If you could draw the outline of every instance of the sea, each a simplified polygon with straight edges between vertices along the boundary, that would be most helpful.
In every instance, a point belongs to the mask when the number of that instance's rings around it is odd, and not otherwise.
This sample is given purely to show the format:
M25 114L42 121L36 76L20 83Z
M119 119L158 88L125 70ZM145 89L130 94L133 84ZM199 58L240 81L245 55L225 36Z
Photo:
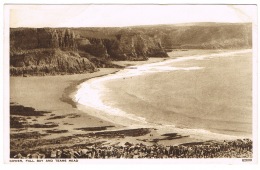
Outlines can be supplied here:
M160 62L127 67L119 72L101 77L91 79L79 85L73 100L78 104L78 109L82 110L89 114L125 127L125 128L146 127L155 128L159 131L186 134L199 139L219 139L248 138L252 138L252 121L253 117L252 110L252 49L245 49L243 50L237 50L218 52L213 52L173 58L174 51L169 53L170 59Z

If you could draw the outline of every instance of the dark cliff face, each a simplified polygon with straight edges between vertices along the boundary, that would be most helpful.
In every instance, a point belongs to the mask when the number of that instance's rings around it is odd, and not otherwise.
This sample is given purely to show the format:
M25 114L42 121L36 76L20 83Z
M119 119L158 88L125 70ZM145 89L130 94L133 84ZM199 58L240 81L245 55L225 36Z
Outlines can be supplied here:
M107 48L105 45L105 41L104 39L100 39L90 38L86 40L89 42L89 43L84 46L82 46L82 50L92 55L100 58L109 59L109 57L110 57L108 53Z
M92 55L103 58L107 58L113 60L147 60L149 56L150 57L168 57L167 53L164 50L161 45L160 39L156 39L143 34L138 33L134 34L124 33L120 33L122 34L118 34L113 38L108 39L106 38L102 39L98 38L86 38L89 40L89 44L84 45L80 45L82 50Z
M67 74L81 73L88 72L92 72L96 69L94 65L86 58L82 58L79 54L75 52L63 51L59 49L37 49L35 50L31 50L27 52L18 54L13 54L10 59L10 75L16 76L25 75L46 75Z
M27 50L41 48L59 48L63 50L76 50L77 48L76 49L75 37L74 32L69 29L63 29L43 28L27 28L25 29L11 29L10 40L10 48L13 50Z
M88 72L92 72L96 70L95 66L87 58L83 58L78 54L76 45L74 32L68 29L62 29L40 28L26 29L11 29L10 36L10 74L15 76L26 75L47 75L64 74L68 74Z
M138 59L145 60L149 58L147 57L168 57L167 53L162 48L160 40L148 36L144 34L139 33L135 34L126 34L122 33L117 35L117 39L113 41L108 41L106 44L109 53L111 57L112 58L118 60L116 59L122 60L120 59L127 60L132 60L130 59L136 60L140 60Z
M95 65L98 67L120 67L109 62L112 60L145 60L149 57L167 57L167 53L162 49L160 40L152 38L146 35L138 33L129 33L128 31L120 32L116 31L117 34L108 38L96 38L84 37L82 38L80 34L75 34L73 29L51 28L16 28L10 30L10 74L15 76L24 75L42 75L69 74L87 72L92 72L96 70Z

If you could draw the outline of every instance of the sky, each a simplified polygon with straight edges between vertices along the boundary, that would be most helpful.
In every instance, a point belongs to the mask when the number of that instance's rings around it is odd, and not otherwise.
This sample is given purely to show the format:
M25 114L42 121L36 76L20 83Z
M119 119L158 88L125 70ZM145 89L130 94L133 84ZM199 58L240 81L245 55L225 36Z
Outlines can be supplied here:
M118 27L140 25L173 24L196 22L230 22L234 23L249 22L256 22L256 5L10 5L6 7L10 10L9 19L10 27Z

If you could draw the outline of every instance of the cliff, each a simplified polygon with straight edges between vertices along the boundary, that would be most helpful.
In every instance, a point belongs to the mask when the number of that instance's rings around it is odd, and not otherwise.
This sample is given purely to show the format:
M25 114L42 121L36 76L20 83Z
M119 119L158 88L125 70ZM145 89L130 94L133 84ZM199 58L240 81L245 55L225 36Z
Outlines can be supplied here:
M29 75L45 75L70 74L96 71L96 67L120 67L110 62L113 60L146 60L150 57L167 57L167 53L162 49L160 40L148 36L140 33L134 33L127 30L122 31L115 29L118 31L111 31L117 34L116 35L100 38L85 37L79 32L72 29L58 28L11 28L10 33L10 73L12 76ZM99 31L94 33L99 34Z
M59 49L38 49L34 50L30 50L26 52L20 53L12 53L10 60L10 75L14 76L27 75L47 75L66 74L81 73L88 72L92 72L96 70L95 65L87 59L81 57L78 53L69 51L63 51Z
M73 51L77 49L75 41L75 36L74 32L69 29L63 29L43 28L20 28L16 29L11 29L10 32L10 46L11 50L17 51L18 50L28 50L42 48L59 48L63 50L73 50Z
M92 72L96 70L94 64L90 62L87 58L83 58L78 54L76 45L74 32L68 29L37 28L29 29L11 29L10 36L10 75L14 76L29 75L45 75L66 74L70 74L88 72Z
M128 33L122 32L124 33L117 34L115 39L111 41L105 41L105 46L107 47L107 51L111 58L115 60L145 60L149 58L147 57L168 57L167 53L164 50L161 45L160 39L153 38L146 35L142 33Z
M127 31L123 31L125 32L118 33L112 38L94 38L90 37L86 38L89 42L87 44L83 44L81 40L78 45L81 50L86 52L92 55L100 58L104 58L112 60L146 60L150 57L169 57L162 47L160 39L153 38L141 33L132 33Z

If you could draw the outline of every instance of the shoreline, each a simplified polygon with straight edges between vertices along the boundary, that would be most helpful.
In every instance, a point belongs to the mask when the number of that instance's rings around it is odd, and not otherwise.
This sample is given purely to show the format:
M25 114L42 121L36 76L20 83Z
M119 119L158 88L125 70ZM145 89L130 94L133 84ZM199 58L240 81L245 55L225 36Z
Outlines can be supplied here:
M205 55L201 55L199 58L198 55L200 54L189 56L178 57L176 58L170 57L158 62L148 63L143 64L139 65L131 65L128 69L132 67L136 69L143 66L154 65L160 65L163 63L174 62L178 62L178 60L190 60L191 57L191 60L200 60L206 58L211 58L220 55L224 57L228 56L232 54L246 53L250 51L250 49L243 49L243 50L236 51L238 50L233 50L226 52L219 53L219 49L217 52L211 53ZM248 138L244 136L235 136L223 133L218 133L203 129L197 129L181 128L181 129L173 127L173 130L177 131L182 133L186 131L189 131L193 133L197 131L197 133L200 133L207 136L207 133L216 134L223 139L229 139L227 140L233 139ZM110 79L116 79L118 78L113 78L117 75L108 74L107 77L98 77L94 79L93 77L92 82L88 81L82 83L81 86L84 86L84 84L88 84L97 81L98 83L99 84L92 83L95 84L95 88L96 88L100 89L97 91L100 91L101 85L103 89L103 83L110 80L109 77L114 77ZM142 125L133 126L125 124L121 124L129 128L143 127L150 128L156 128L164 129L164 127L162 124L163 128L159 125L153 124L147 126L146 123ZM132 115L127 113L123 113L122 117L130 120L132 116ZM97 108L101 107L105 107L100 111L108 110L111 109L104 103ZM102 119L106 118L106 116L96 116ZM124 78L122 77L126 76L127 78L127 75L121 75L122 73L118 77ZM101 97L98 102L102 103L102 97ZM90 87L88 87L88 91L92 91ZM115 107L114 111L121 111L116 109ZM77 98L76 94L72 97ZM84 108L85 109L81 109L84 113L84 110L88 110ZM140 119L137 117L136 122ZM82 103L78 103L84 107ZM184 133L184 134L189 135L189 132L188 133ZM77 92L78 94L80 88L79 88ZM94 93L92 94L95 95L100 96ZM132 75L135 76L139 76L139 74L137 75ZM78 97L78 102L80 98ZM119 119L119 121L124 119L122 119ZM198 57L198 58L194 58L194 57ZM125 70L127 69L123 69L123 71ZM100 79L104 79L103 81ZM92 106L88 106L88 108L90 107ZM111 119L113 119L112 116ZM134 117L133 120L135 120ZM83 88L85 87L80 87ZM216 139L218 138L217 136Z
M75 94L78 88L78 86L86 81L96 78L106 76L112 74L114 74L121 70L122 69L119 69L113 72L102 74L94 77L86 78L80 80L72 83L67 87L65 88L61 98L59 99L63 102L65 102L71 105L72 105L72 107L76 108L76 104L77 105L75 101L73 101L73 97Z

